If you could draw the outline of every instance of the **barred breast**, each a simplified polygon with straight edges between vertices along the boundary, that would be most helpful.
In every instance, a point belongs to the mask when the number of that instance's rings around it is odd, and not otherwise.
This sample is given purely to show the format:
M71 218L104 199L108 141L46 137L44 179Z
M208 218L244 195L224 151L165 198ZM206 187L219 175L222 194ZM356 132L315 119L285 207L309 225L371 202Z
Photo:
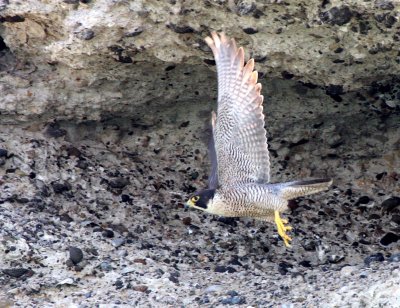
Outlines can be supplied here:
M282 211L287 210L287 200L284 199L275 194L273 189L266 185L250 183L249 184L245 184L226 187L219 190L216 196L212 206L209 210L215 214L233 217L260 217L271 216L275 210Z

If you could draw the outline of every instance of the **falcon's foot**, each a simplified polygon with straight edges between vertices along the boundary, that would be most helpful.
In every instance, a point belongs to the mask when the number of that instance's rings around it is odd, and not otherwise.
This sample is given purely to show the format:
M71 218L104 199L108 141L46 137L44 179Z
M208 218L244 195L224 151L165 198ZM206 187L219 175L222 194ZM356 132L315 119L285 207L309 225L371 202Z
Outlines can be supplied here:
M278 233L281 237L283 240L286 247L290 247L289 241L293 240L286 234L286 231L288 231L292 230L292 227L284 224L288 224L288 220L286 219L282 219L280 216L280 215L279 211L275 211L275 222L277 226Z

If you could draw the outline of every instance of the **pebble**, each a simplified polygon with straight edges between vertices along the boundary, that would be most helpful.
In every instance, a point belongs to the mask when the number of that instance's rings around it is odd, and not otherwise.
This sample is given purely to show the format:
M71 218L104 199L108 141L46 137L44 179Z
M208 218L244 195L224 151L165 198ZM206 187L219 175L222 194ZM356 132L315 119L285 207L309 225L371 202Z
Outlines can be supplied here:
M384 10L392 10L394 9L394 5L393 5L392 1L386 0L379 0L375 1L375 7Z
M53 190L56 194L60 194L66 191L72 190L71 189L71 185L67 182L55 182L51 183Z
M258 29L250 27L248 27L243 29L242 28L243 32L245 32L247 34L251 35L259 32Z
M293 265L290 264L286 262L282 262L278 264L278 270L280 274L285 275L286 275L286 274L289 270L289 269L293 268Z
M223 291L224 287L221 285L210 285L212 286L208 286L204 291L204 293L210 293L219 292Z
M60 215L60 221L63 221L69 223L73 221L73 219L66 213L64 213Z
M121 274L126 274L131 273L136 271L136 268L134 267L126 267L121 270Z
M77 148L73 146L68 146L66 149L68 156L71 156L78 157L78 158L82 156L82 152Z
M383 236L380 241L380 244L384 245L382 246L387 246L395 242L397 242L400 238L400 236L392 232L389 232Z
M144 30L144 28L140 26L130 30L123 35L126 37L132 37L140 35Z
M385 104L389 107L392 108L396 108L397 104L397 101L395 100L385 100Z
M112 230L108 229L105 230L104 229L102 233L103 237L108 238L113 238L114 236L114 232Z
M193 33L194 31L194 30L191 26L183 25L178 25L171 23L167 26L175 32L181 34L189 33Z
M56 138L62 137L62 136L66 135L66 130L60 128L59 124L57 123L50 123L46 128L45 132L50 136ZM65 1L67 0L63 0Z
M104 271L111 271L112 269L112 267L110 263L106 261L104 261L100 264L100 268Z
M121 234L126 233L124 232L129 232L128 228L127 228L122 224L114 224L112 225L111 225L113 230L119 232Z
M14 268L10 269L3 269L2 272L7 275L15 278L19 278L26 274L30 271L29 269L21 268Z
M368 204L370 202L370 198L367 196L363 196L359 198L357 202L359 204Z
M359 276L360 278L364 279L368 277L368 276L366 272L361 272Z
M364 263L367 265L370 265L371 262L380 262L384 261L384 257L382 253L375 253L377 254L373 254L369 256L364 259Z
M93 30L89 29L85 29L83 30L79 33L77 35L78 38L84 40L92 40L90 39L94 38L95 34Z
M394 254L387 259L388 261L393 262L400 262L400 253L395 253L397 254Z
M301 244L303 248L307 251L315 251L316 247L316 244L314 240L307 240L307 239L303 241L302 240Z
M148 287L144 285L136 285L138 286L133 286L132 289L139 292L146 292L148 289Z
M221 303L224 305L236 305L245 304L246 301L244 296L232 296L234 297L230 297L223 299L222 299Z
M203 297L199 299L199 304L206 304L210 303L209 297L206 295L203 296Z
M235 255L228 261L228 264L232 265L243 266L243 265L239 260L239 256ZM269 250L265 251L267 252ZM265 248L267 249L269 248Z
M126 194L122 194L121 197L121 202L125 202L131 205L133 204L133 200L130 196Z
M199 174L196 170L194 173L193 171L190 175L191 180L196 180L199 176Z
M393 215L392 219L391 220L395 223L399 225L400 225L400 215Z
M141 258L137 258L132 261L135 263L139 263L145 265L147 265L146 259Z
M116 288L117 290L123 288L123 286L124 286L122 281L121 280L117 280L115 283Z
M0 149L0 157L7 157L8 155L8 151L5 149Z
M339 7L333 7L327 12L322 13L321 18L323 21L332 23L332 24L341 26L349 22L350 22L351 19L353 15L352 11L350 10L348 6L343 6Z
M243 1L239 1L237 4L236 10L239 15L244 16L242 15L247 15L251 13L257 9L256 5L253 1L245 0L241 0Z
M386 212L390 212L394 210L394 209L400 205L400 198L398 197L391 197L391 198L384 200L381 205L382 210Z
M192 220L191 217L184 217L182 220L183 224L186 225L191 225Z
M224 217L220 216L222 217L218 217L218 221L231 226L236 227L237 225L237 221L236 221L237 219L236 218L228 217Z
M83 260L83 253L81 249L77 247L71 246L70 248L69 246L69 251L70 259L72 262L72 263L76 265L77 264Z
M214 271L216 272L223 273L225 272L232 273L236 272L236 269L232 268L234 267L226 266L219 265L215 267Z
M239 292L233 291L235 290L231 290L227 292L227 295L231 296L231 297L240 295L237 293Z
M354 273L357 269L357 267L353 266L346 266L342 268L341 271L340 271L343 276L348 276Z
M378 214L372 213L374 214L369 215L368 220L375 220L380 219L380 216Z
M311 262L307 260L302 260L304 261L300 261L299 264L300 265L304 267L312 267Z
M76 285L76 284L73 278L67 278L63 280L58 283L57 282L57 286L64 285Z
M171 282L175 283L179 283L179 279L180 273L176 271L171 273L170 274L168 278Z
M117 248L118 247L122 246L126 242L125 238L121 237L117 238L116 238L112 240L112 245Z
M84 170L88 168L89 166L88 162L87 162L84 160L79 160L77 163L77 167Z
M344 256L342 255L329 255L327 258L329 263L331 263L335 264L340 262L344 260Z
M115 178L109 181L109 185L111 188L118 189L122 189L126 186L130 184L129 179L123 178Z
M127 257L128 255L128 251L124 249L120 250L119 249L117 253L119 257Z

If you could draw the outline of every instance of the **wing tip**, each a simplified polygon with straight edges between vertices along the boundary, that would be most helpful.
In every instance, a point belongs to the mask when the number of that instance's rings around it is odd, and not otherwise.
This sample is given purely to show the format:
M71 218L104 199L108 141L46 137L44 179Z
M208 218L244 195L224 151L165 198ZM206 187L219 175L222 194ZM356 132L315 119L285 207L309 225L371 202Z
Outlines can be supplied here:
M215 58L217 61L222 53L227 54L231 57L233 57L236 55L238 48L236 47L236 43L233 37L231 39L223 32L217 33L216 31L212 31L211 33L210 31L210 36L208 36L204 39L207 45L210 47L213 52Z
M244 48L242 47L237 48L235 38L230 38L223 32L212 31L205 39L205 41L212 51L216 62L226 57L231 59L231 68L239 70L242 73L237 76L241 76L243 87L246 83L249 88L248 95L262 104L264 98L261 94L262 87L260 83L258 83L258 72L254 68L255 62L254 58L250 58L245 65L245 55Z

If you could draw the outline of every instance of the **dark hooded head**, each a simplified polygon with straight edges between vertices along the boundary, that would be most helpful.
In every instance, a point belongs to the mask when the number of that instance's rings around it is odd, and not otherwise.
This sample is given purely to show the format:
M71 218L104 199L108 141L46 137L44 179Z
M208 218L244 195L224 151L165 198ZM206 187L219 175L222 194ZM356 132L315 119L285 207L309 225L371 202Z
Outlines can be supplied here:
M215 189L207 189L199 192L197 192L190 197L186 204L187 206L195 208L202 210L207 210L208 205L210 201L214 198L215 193Z

